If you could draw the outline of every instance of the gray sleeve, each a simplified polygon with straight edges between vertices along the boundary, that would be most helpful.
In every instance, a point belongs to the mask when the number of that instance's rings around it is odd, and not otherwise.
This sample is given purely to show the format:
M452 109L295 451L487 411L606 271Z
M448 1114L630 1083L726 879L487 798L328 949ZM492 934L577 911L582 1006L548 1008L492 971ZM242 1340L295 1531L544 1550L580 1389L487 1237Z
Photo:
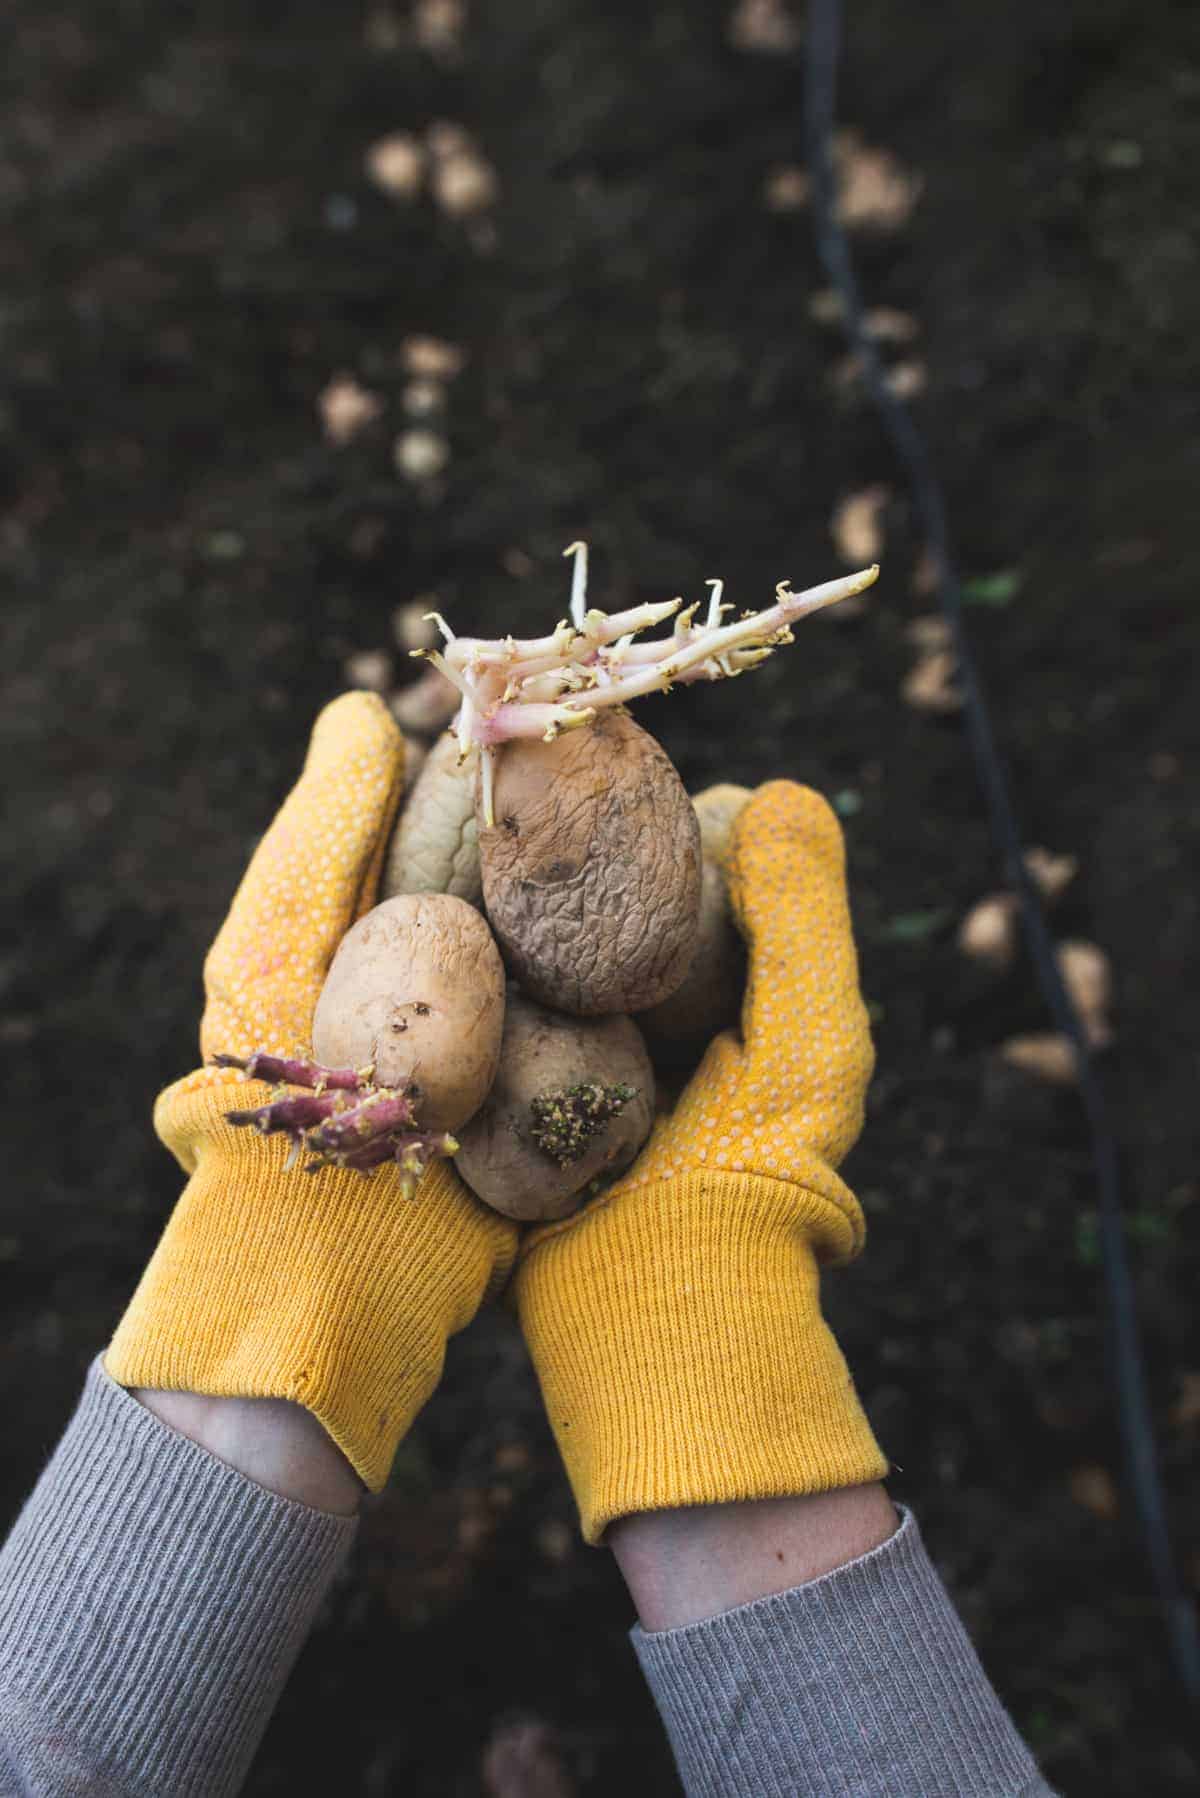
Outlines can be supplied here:
M112 1381L97 1361L91 1368L80 1406L0 1552L0 1798L223 1798L238 1791L285 1679L354 1538L355 1524L276 1497L169 1428Z
M900 1527L889 1541L865 1556L813 1582L683 1628L654 1633L632 1632L635 1648L669 1735L688 1798L1045 1798L1051 1792L986 1677L909 1513L903 1513Z

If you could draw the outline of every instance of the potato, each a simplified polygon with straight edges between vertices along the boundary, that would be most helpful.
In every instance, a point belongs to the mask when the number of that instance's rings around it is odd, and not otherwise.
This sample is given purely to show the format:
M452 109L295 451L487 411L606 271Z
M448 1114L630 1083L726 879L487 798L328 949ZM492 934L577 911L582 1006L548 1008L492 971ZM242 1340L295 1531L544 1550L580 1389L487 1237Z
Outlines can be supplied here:
M750 794L747 788L724 783L707 790L694 801L703 851L700 911L689 969L680 985L667 1001L636 1015L655 1065L666 1070L695 1065L714 1035L738 1022L746 977L746 949L732 917L724 872L734 821Z
M694 798L693 803L697 815L703 852L723 869L727 865L734 825L743 808L751 796L751 788L731 783L720 783L706 789Z
M494 825L479 830L485 908L510 968L526 991L543 1003L580 1016L641 1010L667 997L682 981L690 959L700 897L700 842L696 816L666 752L626 713L613 710L552 740L509 741L498 754L494 786Z
M482 904L482 886L475 814L474 775L470 765L460 765L458 739L444 733L429 751L401 813L385 862L380 891L383 898L406 893L449 893L479 908Z
M376 1084L408 1090L416 1101L417 1119L421 1131L455 1131L480 1107L494 1079L499 1058L504 1012L504 972L498 949L482 916L464 901L448 895L409 895L390 898L360 919L341 941L317 1003L312 1032L313 1057L325 1066L359 1068L373 1063Z
M522 1220L546 1220L567 1216L583 1203L588 1185L601 1174L615 1175L629 1165L649 1134L654 1114L654 1074L636 1025L620 1016L583 1020L545 1009L511 986L507 998L499 1072L484 1106L458 1134L456 1165L464 1180L486 1204L505 1215Z
M673 1070L697 1064L712 1037L738 1022L746 972L745 948L731 918L724 877L716 863L705 857L702 875L701 904L692 962L678 990L659 1005L635 1015L656 1067Z

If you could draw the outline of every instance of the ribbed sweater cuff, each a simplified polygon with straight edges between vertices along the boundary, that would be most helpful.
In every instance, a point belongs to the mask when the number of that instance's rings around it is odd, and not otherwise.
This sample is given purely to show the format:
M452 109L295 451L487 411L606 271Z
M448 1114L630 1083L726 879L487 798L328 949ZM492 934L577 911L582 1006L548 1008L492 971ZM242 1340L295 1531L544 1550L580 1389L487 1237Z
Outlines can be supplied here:
M820 1579L683 1628L653 1633L633 1630L634 1646L667 1728L688 1798L974 1798L1044 1798L1050 1791L983 1671L909 1512L893 1537L879 1548Z
M89 1373L81 1404L0 1553L0 1740L34 1792L81 1790L194 1798L225 1798L238 1790L280 1690L354 1536L354 1521L320 1513L267 1492L168 1427L113 1382L97 1360Z

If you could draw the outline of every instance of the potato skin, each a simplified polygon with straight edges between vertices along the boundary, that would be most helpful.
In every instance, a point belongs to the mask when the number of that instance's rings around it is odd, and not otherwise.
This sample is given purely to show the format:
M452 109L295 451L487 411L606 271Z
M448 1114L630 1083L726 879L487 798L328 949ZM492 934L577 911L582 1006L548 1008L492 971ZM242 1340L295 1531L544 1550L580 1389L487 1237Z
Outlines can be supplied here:
M454 1160L462 1177L482 1201L503 1214L523 1221L550 1220L568 1216L583 1203L586 1186L602 1172L618 1173L630 1164L649 1134L654 1115L654 1074L638 1029L629 1018L617 1016L583 1020L540 1006L510 985L507 1001L499 1070L491 1091L480 1111L458 1132L459 1150ZM636 1088L635 1096L599 1130L580 1157L564 1167L538 1146L531 1133L533 1099L592 1080L606 1086L623 1083Z
M509 966L525 991L543 1003L582 1016L637 1011L666 998L682 981L690 959L700 896L700 839L696 818L678 775L663 749L623 711L604 711L588 726L564 733L551 742L519 740L506 744L497 758L494 792L495 826L479 828L485 907Z
M326 1066L359 1067L374 1063L377 1084L405 1088L415 1083L419 1129L454 1132L480 1107L493 1081L499 1059L505 1000L504 973L499 951L482 916L464 901L448 895L407 895L390 898L360 919L341 941L317 1003L312 1030L313 1056Z
M386 858L380 890L383 899L406 893L449 893L481 909L482 885L476 827L473 768L460 765L457 738L444 733L430 750L403 806Z
M636 1015L656 1067L673 1070L694 1066L714 1035L738 1022L746 979L746 948L733 920L724 873L734 822L751 793L748 788L724 783L708 789L694 800L701 836L703 859L700 912L689 967L681 984L667 1001Z
M743 808L752 796L751 789L734 783L720 783L707 788L694 798L693 803L699 825L703 853L723 869L727 864L734 826Z

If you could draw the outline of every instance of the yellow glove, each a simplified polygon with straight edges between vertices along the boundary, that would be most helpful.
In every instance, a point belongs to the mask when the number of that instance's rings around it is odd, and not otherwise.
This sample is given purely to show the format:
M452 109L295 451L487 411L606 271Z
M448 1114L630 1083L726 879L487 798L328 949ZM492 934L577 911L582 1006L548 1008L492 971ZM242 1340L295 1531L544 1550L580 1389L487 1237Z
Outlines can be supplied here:
M506 1280L516 1251L516 1227L480 1206L446 1162L431 1167L411 1201L400 1195L398 1169L383 1166L370 1176L328 1167L313 1175L284 1171L287 1142L227 1125L224 1111L266 1103L268 1088L207 1066L164 1091L155 1108L156 1131L191 1177L104 1358L109 1372L120 1384L224 1396L275 1397L300 1402L316 1416L372 1491L384 1484L398 1442L440 1378L446 1338L469 1323L484 1298ZM380 699L354 692L330 704L318 718L302 777L259 846L206 962L201 1054L307 1056L315 1001L341 936L374 902L382 856L401 795L404 742Z
M859 1134L873 1054L851 932L840 827L822 798L789 782L772 782L750 797L733 830L728 871L733 911L750 950L741 1032L717 1036L673 1113L660 1121L633 1169L582 1213L527 1238L514 1280L520 1317L589 1543L619 1516L644 1511L814 1492L878 1479L886 1470L839 1349L819 1310L818 1263L850 1259L863 1244L864 1224L859 1204L834 1170Z

